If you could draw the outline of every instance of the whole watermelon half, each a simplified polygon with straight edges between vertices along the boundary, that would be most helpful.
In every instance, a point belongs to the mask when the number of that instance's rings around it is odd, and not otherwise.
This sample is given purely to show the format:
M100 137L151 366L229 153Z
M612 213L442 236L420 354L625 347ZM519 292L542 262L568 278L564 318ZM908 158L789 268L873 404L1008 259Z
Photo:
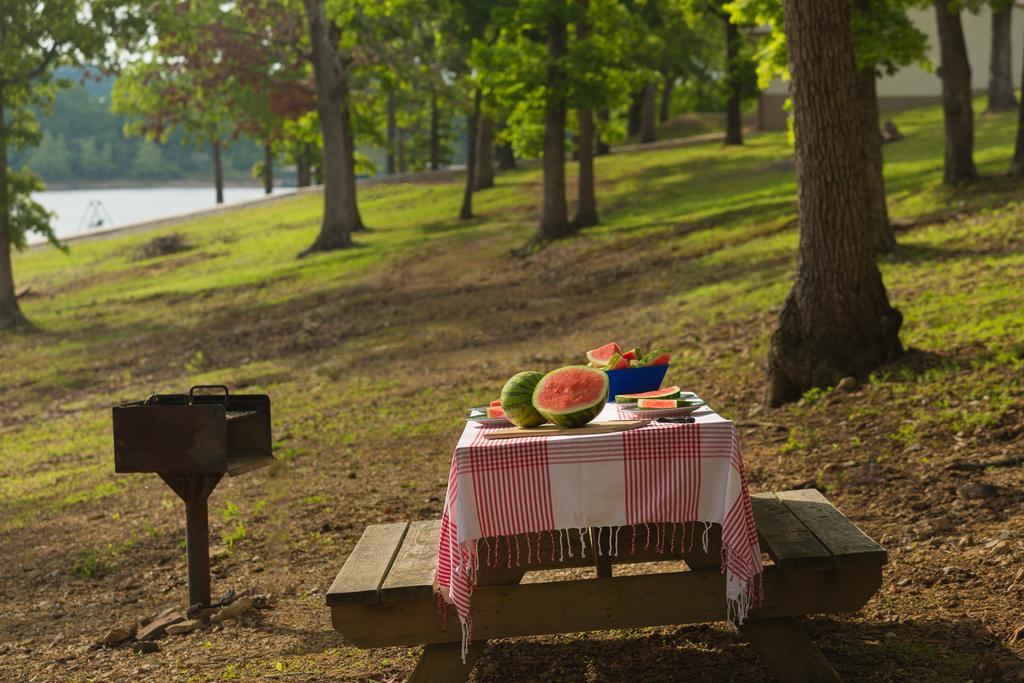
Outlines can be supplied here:
M543 373L534 371L525 371L516 374L507 381L501 391L501 405L507 419L517 426L527 428L542 425L546 420L533 405L532 400L533 393L540 380L544 377Z
M547 373L537 384L533 394L533 405L543 417L557 425L564 427L581 427L592 421L603 409L607 398L609 387L609 380L606 372L587 366L566 366Z

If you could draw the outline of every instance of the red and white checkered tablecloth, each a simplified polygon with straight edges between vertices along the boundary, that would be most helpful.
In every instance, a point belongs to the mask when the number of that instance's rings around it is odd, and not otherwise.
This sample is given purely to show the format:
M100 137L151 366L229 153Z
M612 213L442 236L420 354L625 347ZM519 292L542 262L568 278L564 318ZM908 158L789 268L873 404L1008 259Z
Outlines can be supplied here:
M723 617L742 621L755 595L755 582L761 571L761 555L734 424L707 408L694 413L695 424L654 423L642 428L605 434L484 440L485 427L469 421L453 454L439 542L437 588L443 600L455 606L462 624L464 649L471 638L470 601L479 560L477 542L488 537L544 532L564 533L596 527L693 522L722 525L722 567L726 577L727 604L723 606ZM623 418L615 404L608 404L595 422Z

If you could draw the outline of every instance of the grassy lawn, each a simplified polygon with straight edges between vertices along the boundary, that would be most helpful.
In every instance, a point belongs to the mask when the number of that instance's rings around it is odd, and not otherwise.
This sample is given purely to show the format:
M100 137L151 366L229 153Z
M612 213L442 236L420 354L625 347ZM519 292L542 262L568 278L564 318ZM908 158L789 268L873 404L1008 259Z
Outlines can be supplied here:
M461 180L364 187L359 202L369 231L356 236L357 248L297 260L319 228L320 197L308 195L147 232L75 244L68 255L46 247L15 256L15 272L34 331L0 336L0 541L3 545L0 626L16 643L0 653L0 668L86 680L103 672L198 680L277 675L381 680L409 673L413 652L397 649L369 655L345 646L330 632L321 594L368 522L438 516L464 406L494 398L506 377L521 369L551 369L608 340L675 350L669 381L700 392L720 412L739 421L753 490L815 485L891 550L884 588L860 616L818 620L813 627L839 671L852 680L964 680L980 662L1019 666L1024 644L1003 645L1021 618L1006 607L1024 598L1024 578L1011 582L1024 557L1021 468L968 471L956 463L983 463L1020 453L1024 428L1024 241L1022 183L1002 177L1011 157L1016 115L978 116L976 158L985 180L965 190L941 188L942 116L934 107L892 116L907 138L885 148L890 208L901 246L880 263L891 298L905 316L902 338L909 354L852 394L812 391L799 403L773 412L762 409L763 361L775 315L790 286L797 240L794 165L785 133L756 134L740 149L710 144L606 156L596 161L601 225L525 258L510 255L533 234L540 201L540 172L529 168L499 175L496 188L475 195L476 220L458 221ZM125 650L89 652L86 646L115 624L175 603L185 591L179 503L154 476L113 475L110 405L204 383L272 395L277 464L266 471L222 483L211 499L211 527L218 546L214 585L271 591L276 604L253 626L172 639L142 662ZM478 677L543 677L516 652L536 652L535 661L592 676L658 676L660 663L605 668L631 649L715 679L765 676L756 660L725 626L637 631L497 644L482 660ZM140 260L138 250L154 236L181 233L191 248L173 255ZM979 477L999 490L991 500L964 500L957 487ZM986 555L992 538L1010 542L1007 554ZM919 532L938 515L950 523L937 533ZM962 570L970 576L953 585L944 578Z

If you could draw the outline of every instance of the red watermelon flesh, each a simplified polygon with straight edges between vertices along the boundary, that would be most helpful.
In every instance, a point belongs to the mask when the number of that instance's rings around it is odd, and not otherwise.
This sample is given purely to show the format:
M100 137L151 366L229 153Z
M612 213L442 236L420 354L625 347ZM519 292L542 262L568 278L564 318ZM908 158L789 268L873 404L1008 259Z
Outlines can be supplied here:
M668 409L680 407L680 401L676 399L640 399L638 402L638 407L645 409Z
M631 360L635 360L639 359L639 354L638 349L634 348L629 350L622 353L622 358L626 359L627 361Z
M502 418L506 417L503 409L500 405L498 406L489 406L487 410L487 418Z
M664 353L657 356L652 360L647 363L648 366L667 365L669 364L671 356L667 353Z
M618 370L630 367L629 361L624 357L617 354L612 356L612 357L603 369L608 370Z
M603 367L616 354L621 355L622 351L617 343L613 342L587 352L586 356L589 361L595 364Z
M620 394L615 397L618 399L630 400L649 399L670 399L678 397L681 392L681 388L677 386L668 387L646 392L627 394Z
M500 399L496 399L498 400L492 400L489 404L490 407L500 407L502 404Z

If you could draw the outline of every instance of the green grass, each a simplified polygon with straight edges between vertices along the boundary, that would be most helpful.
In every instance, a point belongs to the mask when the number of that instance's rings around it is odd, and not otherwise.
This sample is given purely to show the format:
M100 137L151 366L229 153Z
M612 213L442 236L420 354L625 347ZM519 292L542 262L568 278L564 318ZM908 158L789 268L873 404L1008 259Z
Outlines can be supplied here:
M458 412L443 407L488 398L490 384L508 368L482 365L474 381L428 388L398 381L374 364L374 357L399 357L412 339L442 347L450 340L479 339L479 344L422 362L453 363L492 354L500 340L488 338L479 321L462 319L456 313L427 320L396 320L343 328L331 347L304 348L306 313L316 315L316 303L344 299L347 305L373 307L385 281L401 286L403 272L472 243L482 265L459 263L485 283L493 269L520 267L507 253L532 235L539 205L539 172L528 168L500 175L497 188L476 195L477 221L457 221L462 181L363 187L359 203L370 232L356 236L356 249L295 259L317 233L321 206L319 195L295 196L261 208L227 213L141 234L75 244L68 255L46 247L15 256L18 286L37 293L22 303L39 332L0 335L5 413L0 442L0 529L23 525L42 513L84 507L129 487L132 478L112 476L109 405L117 401L228 378L234 385L274 395L278 455L292 468L303 462L310 435L339 458L413 437L444 441L458 426ZM925 370L877 378L893 401L906 403L914 426L891 434L893 446L905 446L941 427L968 433L993 427L1021 401L1024 311L1020 184L1001 177L1012 153L1015 115L978 116L976 157L982 173L992 177L967 190L941 187L942 120L938 108L924 108L893 116L908 139L886 147L886 169L893 220L917 226L899 234L900 249L880 264L892 299L904 314L903 343L939 355ZM541 259L594 259L622 252L620 269L656 278L659 297L630 311L631 320L682 340L718 327L759 323L741 342L742 355L682 344L675 359L678 368L732 373L740 363L763 357L770 328L764 325L789 289L796 245L794 169L786 133L763 133L734 149L715 144L607 156L596 161L602 224L548 250ZM182 233L194 249L142 262L133 258L141 244L160 234ZM283 318L273 343L295 345L273 353L259 353L262 339L243 333L250 320ZM792 434L783 452L806 450L819 439L803 427ZM239 329L237 346L212 348L203 341L211 330L226 334ZM410 415L408 398L423 390L423 401L440 406L428 414ZM531 303L541 315L560 306L554 295ZM815 393L801 410L827 410L827 400ZM392 416L387 434L370 433L379 416Z

